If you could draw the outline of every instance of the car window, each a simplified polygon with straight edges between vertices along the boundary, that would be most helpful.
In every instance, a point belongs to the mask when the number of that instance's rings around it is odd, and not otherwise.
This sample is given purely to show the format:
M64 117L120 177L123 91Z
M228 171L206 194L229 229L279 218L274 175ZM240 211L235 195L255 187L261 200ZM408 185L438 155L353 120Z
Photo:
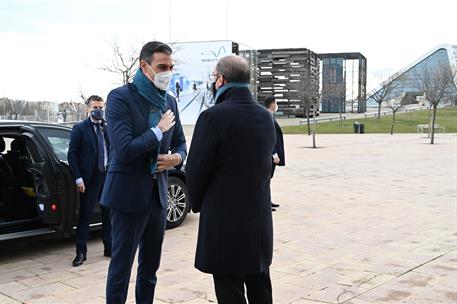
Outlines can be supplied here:
M17 135L16 136L12 135L0 135L5 143L5 149L1 155L6 155L8 159L15 158L22 160L28 160L34 163L40 162L44 160L43 156L40 153L36 148L36 146L26 137L21 136Z
M40 133L48 142L52 147L55 153L59 160L67 162L67 154L69 146L70 138L70 131L68 130L57 129L47 128L37 128Z

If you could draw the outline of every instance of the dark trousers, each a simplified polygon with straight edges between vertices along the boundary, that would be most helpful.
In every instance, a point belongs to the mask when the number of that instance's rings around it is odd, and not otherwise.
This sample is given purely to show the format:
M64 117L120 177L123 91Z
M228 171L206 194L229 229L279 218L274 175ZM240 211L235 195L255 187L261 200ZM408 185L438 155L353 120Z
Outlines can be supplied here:
M218 275L214 274L213 277L215 286L216 296L219 304L272 304L272 290L269 272L267 271L257 274L235 275ZM248 302L246 302L244 285L246 287Z
M276 166L277 165L273 163L272 165L271 174L271 178L273 178Z
M112 256L109 267L107 280L106 295L106 304L113 304L125 303L127 296L132 266L137 248L139 247L137 279L136 280L136 303L139 304L153 303L154 293L157 280L156 273L159 267L160 262L162 245L166 224L166 209L161 208L157 192L155 192L153 205L146 211L139 213L127 213L114 210L111 210L112 234Z
M80 195L80 203L78 221L76 235L76 252L87 254L87 242L89 238L89 226L93 211L99 199L103 186L105 178L105 173L99 172L95 172L90 183L91 184L85 184L86 188L86 192ZM101 205L101 211L103 234L103 241L105 248L111 248L111 226L109 213L109 209Z
M273 178L276 166L276 164L272 163L271 176L271 178ZM271 202L272 204L274 203L272 202Z

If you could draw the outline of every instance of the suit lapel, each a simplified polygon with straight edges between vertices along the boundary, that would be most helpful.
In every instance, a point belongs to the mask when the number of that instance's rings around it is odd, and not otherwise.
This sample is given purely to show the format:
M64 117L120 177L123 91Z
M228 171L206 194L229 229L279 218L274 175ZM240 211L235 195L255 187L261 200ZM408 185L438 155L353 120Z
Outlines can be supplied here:
M148 102L142 97L140 95L138 91L134 85L129 83L128 86L134 105L139 111L142 116L143 119L146 123L147 126L148 124L150 107Z
M97 152L97 140L95 132L93 128L93 124L91 122L89 117L87 120L86 118L86 127L87 133L90 139L90 141L92 144L93 151Z
M171 109L169 102L169 99L167 94L166 97L165 112L166 112ZM176 113L175 114L176 116Z

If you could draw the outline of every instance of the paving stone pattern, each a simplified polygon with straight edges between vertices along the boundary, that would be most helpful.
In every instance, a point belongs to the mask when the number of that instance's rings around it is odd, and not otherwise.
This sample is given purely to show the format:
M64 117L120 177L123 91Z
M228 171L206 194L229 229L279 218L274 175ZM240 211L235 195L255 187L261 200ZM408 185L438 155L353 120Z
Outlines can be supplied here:
M274 259L271 271L275 304L309 304L330 303L362 304L375 303L403 303L414 304L457 303L457 136L453 134L437 134L436 145L429 145L423 135L355 135L317 135L318 149L310 149L311 138L304 135L289 135L285 137L287 156L287 167L277 169L272 184L273 201L282 205L274 215ZM0 304L25 303L105 303L106 276L109 259L102 257L102 244L100 238L94 237L88 245L88 259L83 266L75 268L70 265L74 255L73 240L51 239L30 248L20 248L13 252L0 252ZM197 304L216 303L211 276L195 270L193 264L199 215L191 214L182 226L166 232L155 303L178 303ZM134 266L127 303L134 303L134 290L136 271Z

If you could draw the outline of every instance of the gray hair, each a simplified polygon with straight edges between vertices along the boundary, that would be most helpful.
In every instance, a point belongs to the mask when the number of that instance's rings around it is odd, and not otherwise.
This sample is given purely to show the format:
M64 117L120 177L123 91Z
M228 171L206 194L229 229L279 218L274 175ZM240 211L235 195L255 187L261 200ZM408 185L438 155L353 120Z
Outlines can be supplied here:
M243 58L239 56L235 55L230 55L220 59L217 64L215 70L224 77L227 82L233 82L250 83L250 68L248 62Z

